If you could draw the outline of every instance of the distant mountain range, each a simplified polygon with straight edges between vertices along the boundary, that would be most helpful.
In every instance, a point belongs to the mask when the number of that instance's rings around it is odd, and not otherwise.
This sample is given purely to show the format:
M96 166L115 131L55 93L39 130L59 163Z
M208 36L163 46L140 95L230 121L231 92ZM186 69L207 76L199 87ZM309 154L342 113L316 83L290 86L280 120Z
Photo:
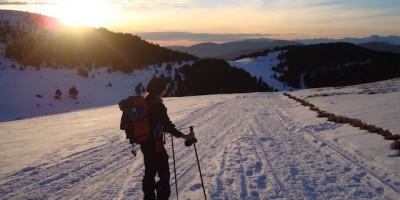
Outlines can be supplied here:
M364 38L354 38L348 37L341 39L332 39L326 38L312 39L294 40L297 42L304 44L316 44L323 43L342 42L346 42L356 44L368 43L373 42L386 42L390 44L396 45L400 45L400 37L391 35L392 36L384 36L372 35L372 36Z
M232 60L236 58L241 55L248 54L255 52L261 51L267 49L271 49L280 46L296 45L300 45L301 43L293 41L280 40L268 39L261 38L259 39L255 39L239 41L223 43L222 44L212 43L202 43L187 47L181 46L172 46L166 47L173 50L182 51L196 56L200 58L219 58L227 60Z
M174 50L181 51L194 55L200 58L219 58L227 60L232 60L240 56L257 52L267 49L274 49L272 48L293 45L302 45L326 43L345 42L355 44L372 50L381 51L386 51L399 53L400 45L400 36L388 36L384 37L375 35L365 38L354 38L332 39L326 38L295 40L291 41L285 40L278 40L263 38L238 41L218 44L216 43L201 43L187 47L181 46L168 46L167 48Z

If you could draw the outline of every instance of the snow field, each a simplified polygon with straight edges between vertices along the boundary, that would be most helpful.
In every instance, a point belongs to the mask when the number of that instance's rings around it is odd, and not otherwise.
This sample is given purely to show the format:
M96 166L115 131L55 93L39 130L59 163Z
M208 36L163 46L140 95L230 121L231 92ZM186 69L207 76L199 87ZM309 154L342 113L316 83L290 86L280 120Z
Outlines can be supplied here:
M399 163L398 157L390 157L390 150L386 149L385 163L377 163L367 152L357 146L352 146L357 135L365 136L363 132L346 125L339 125L314 117L315 113L279 93L252 93L248 94L216 95L176 98L166 98L165 102L172 120L181 131L188 132L189 126L193 126L199 142L196 144L208 198L213 199L358 199L362 198L383 199L396 199L400 192L399 171L388 167L387 163ZM45 131L41 134L34 133L38 139L49 138L50 142L42 143L33 143L22 139L14 141L13 151L3 152L9 147L3 146L15 137L2 131L0 135L8 141L0 142L0 157L6 158L0 169L11 169L2 172L0 180L0 198L8 199L142 199L141 182L143 174L143 159L139 150L137 157L131 156L129 146L122 131L118 131L120 112L117 105L96 109L0 124L0 130L14 131L14 136L22 131L37 127L49 127L51 131ZM174 139L177 171L177 182L180 199L203 199L203 193L193 147L185 147L181 139ZM172 162L171 141L168 137L166 147L170 155L172 200L176 198ZM35 155L29 162L14 162L19 157ZM67 131L60 142L54 133L62 129ZM40 149L33 153L23 150L25 145L33 145L29 149ZM376 134L375 143L385 142ZM52 123L61 120L66 123ZM353 137L349 141L345 137ZM43 145L48 147L40 150Z

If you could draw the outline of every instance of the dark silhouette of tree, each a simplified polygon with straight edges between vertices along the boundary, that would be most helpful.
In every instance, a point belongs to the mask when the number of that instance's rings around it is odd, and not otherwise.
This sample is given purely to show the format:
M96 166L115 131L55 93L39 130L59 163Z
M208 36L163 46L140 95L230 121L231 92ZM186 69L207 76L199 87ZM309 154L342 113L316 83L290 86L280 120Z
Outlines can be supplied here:
M141 95L142 92L144 87L143 86L141 82L135 87L135 94L137 95Z
M167 64L166 67L166 71L169 73L173 72L172 71L172 65L171 64Z
M79 92L75 86L72 86L69 90L69 96L72 98L76 99Z
M83 67L78 67L77 69L77 73L82 76L86 78L88 78L89 74L88 70Z
M54 98L57 99L61 99L62 93L60 89L58 89L55 91L55 95Z

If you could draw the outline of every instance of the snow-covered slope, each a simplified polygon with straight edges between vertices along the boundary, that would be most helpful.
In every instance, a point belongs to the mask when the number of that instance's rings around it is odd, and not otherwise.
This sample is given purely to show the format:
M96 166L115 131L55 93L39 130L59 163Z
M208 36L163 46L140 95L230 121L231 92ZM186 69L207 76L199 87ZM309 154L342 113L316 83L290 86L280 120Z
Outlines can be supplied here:
M145 86L154 74L159 75L163 72L165 76L174 76L175 70L172 70L170 73L165 70L166 64L159 67L150 66L146 69L140 70L136 70L131 74L127 74L120 72L107 73L107 67L95 69L94 67L89 73L88 78L78 75L77 69L64 69L42 68L39 70L33 67L24 67L20 69L21 65L17 63L4 58L1 62L0 70L0 93L3 94L0 98L0 121L6 121L18 119L72 111L76 110L116 104L124 97L135 94L135 87L140 83ZM78 99L73 99L69 97L68 92L73 85L79 90ZM60 89L63 94L60 99L54 99L56 89ZM175 64L172 69L179 67L181 65Z
M10 10L0 10L0 22L3 26L3 24L7 24L14 28L16 28L19 30L33 30L38 34L43 34L43 31L49 31L47 30L56 31L68 28L68 27L61 23L58 19L43 15L39 14L32 13L20 11Z
M155 73L157 75L163 74L167 77L174 77L175 69L191 62L185 62L178 64L173 64L170 72L166 71L167 62L160 67L150 66L142 70L134 70L132 74L127 74L119 72L107 73L107 66L100 68L93 68L89 73L88 78L79 75L76 68L72 69L62 68L56 69L43 67L38 70L34 67L24 66L14 61L4 57L4 46L0 54L2 58L0 61L0 93L5 95L0 96L0 121L6 121L66 112L115 104L120 100L130 94L134 94L136 86L141 82L144 87ZM232 66L243 69L249 72L251 76L259 78L280 91L296 90L296 89L285 85L281 82L270 77L277 72L272 71L272 67L278 65L280 61L278 58L280 51L276 51L262 57L243 59L236 61L229 62ZM73 85L79 90L78 99L69 98L68 91ZM63 94L59 100L54 98L57 89L60 89Z
M340 115L359 119L364 122L388 129L395 134L400 134L400 78L396 79L352 86L331 88L325 88L301 90L293 92L291 94L306 100L315 105L322 110Z
M281 61L278 57L282 51L274 51L265 56L261 56L254 58L245 58L238 60L229 62L232 66L243 69L250 73L253 76L260 78L268 84L281 91L298 90L298 89L289 86L271 77L275 74L280 75L279 73L272 70L272 67L276 67ZM306 88L302 85L302 89Z
M169 114L179 129L185 132L189 132L189 126L193 126L198 140L197 149L208 199L397 199L400 194L400 181L399 158L395 156L397 152L389 149L390 142L375 134L370 134L348 125L338 125L316 117L314 112L279 93L252 93L248 94L217 95L173 98L165 98ZM136 158L131 155L128 143L122 131L118 130L120 114L119 108L115 105L51 116L0 123L0 156L2 160L0 166L0 199L142 199L141 180L143 176L143 159L140 151ZM179 199L203 199L203 193L193 147L185 147L182 140L175 139L177 182L171 178L172 199L176 199L175 184L178 184ZM373 96L354 95L354 100L363 97L359 102ZM166 148L171 156L171 141L168 137ZM365 107L365 112L374 112L378 107ZM349 101L338 101L336 105L346 106ZM381 98L382 102L392 102L391 98Z

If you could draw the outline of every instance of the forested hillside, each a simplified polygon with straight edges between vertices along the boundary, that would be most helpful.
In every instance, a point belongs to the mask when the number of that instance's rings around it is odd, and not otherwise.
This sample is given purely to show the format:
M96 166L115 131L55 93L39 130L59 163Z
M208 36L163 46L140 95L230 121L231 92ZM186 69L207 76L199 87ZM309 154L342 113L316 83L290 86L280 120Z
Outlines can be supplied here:
M225 61L221 59L203 59L196 62L192 65L183 65L179 71L186 77L182 82L178 81L179 90L177 94L192 95L232 93L271 91L274 89L265 83L262 79L251 76L248 72L243 69L236 68L231 66Z
M196 57L185 53L170 50L148 42L135 35L127 33L116 33L103 28L70 28L64 27L60 24L57 24L57 20L42 15L20 12L3 11L14 15L6 17L3 15L0 21L0 34L1 42L5 44L5 56L16 60L23 65L27 65L39 67L75 67L77 66L87 68L102 66L110 66L110 70L119 70L125 72L130 72L134 69L139 69L152 64L159 64L167 62L176 62L188 60L196 60Z
M330 43L326 44L288 46L273 49L281 52L278 58L281 61L271 69L276 72L273 77L278 80L284 82L288 85L299 89L303 83L308 88L336 86L341 86L359 84L395 78L400 76L400 55L395 53L373 51L359 46L348 43ZM244 55L238 58L251 57L256 57L266 55L272 51L267 50L262 52L256 53L249 55Z

